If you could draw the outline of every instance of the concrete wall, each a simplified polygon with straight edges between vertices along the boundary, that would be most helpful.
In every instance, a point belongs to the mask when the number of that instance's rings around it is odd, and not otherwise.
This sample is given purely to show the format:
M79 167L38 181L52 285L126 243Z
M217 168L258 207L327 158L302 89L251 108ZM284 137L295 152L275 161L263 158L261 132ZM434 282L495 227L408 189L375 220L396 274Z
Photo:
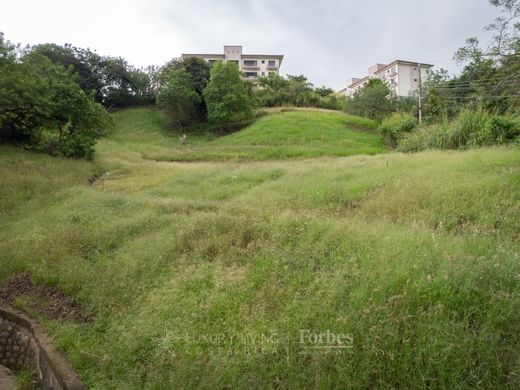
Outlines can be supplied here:
M240 70L243 72L252 72L257 73L257 77L262 77L267 76L272 73L273 74L279 74L280 60L276 58L268 58L256 57L249 58L249 56L241 59L240 66ZM256 62L256 66L246 65L251 61Z
M11 309L0 307L0 363L15 373L24 368L30 368L35 374L35 380L43 390L82 390L87 389L63 357L57 353L39 327L27 317Z
M424 67L420 67L421 77L419 77L419 66L415 65L399 64L399 87L398 96L417 96L419 89L420 81L422 78L422 83L426 82L429 76L429 72L428 68Z
M228 61L238 61L241 59L242 53L242 46L224 46L224 51L225 59Z

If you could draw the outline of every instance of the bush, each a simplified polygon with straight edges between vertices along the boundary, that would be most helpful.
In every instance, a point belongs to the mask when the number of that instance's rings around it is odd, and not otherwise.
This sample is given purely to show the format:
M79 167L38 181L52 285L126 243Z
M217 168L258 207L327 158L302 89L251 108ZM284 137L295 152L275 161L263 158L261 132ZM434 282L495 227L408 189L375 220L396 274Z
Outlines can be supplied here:
M520 134L520 122L517 118L490 114L480 110L476 111L464 110L452 121L429 126L421 127L416 131L405 135L399 142L399 149L406 152L414 152L430 148L439 149L462 149L470 147L496 145L509 143L515 140Z
M416 120L410 114L402 113L395 113L383 120L381 124L378 129L389 144L396 146L398 142L402 137L405 133L408 133L414 129L416 125Z
M389 115L397 109L398 101L393 95L388 86L379 79L372 79L368 81L367 85L355 93L353 97L348 100L345 106L345 111L352 115L356 115L379 121Z

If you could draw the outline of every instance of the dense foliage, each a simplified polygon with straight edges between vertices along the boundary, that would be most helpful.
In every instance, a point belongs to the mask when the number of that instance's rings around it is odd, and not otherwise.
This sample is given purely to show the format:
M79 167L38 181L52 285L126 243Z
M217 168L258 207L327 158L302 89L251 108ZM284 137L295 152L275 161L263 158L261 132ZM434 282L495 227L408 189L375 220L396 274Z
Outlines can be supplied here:
M183 68L173 68L168 70L164 76L164 83L157 95L157 104L169 114L170 118L177 122L181 127L189 121L195 115L196 109L196 105L200 103L201 99L200 95L196 92L194 83L187 71Z
M395 146L404 134L408 133L414 129L416 125L416 119L407 113L395 113L384 119L378 129L385 139L388 144Z
M438 71L426 85L425 119L431 123L456 116L462 109L480 109L501 114L520 114L520 95L518 91L520 79L520 0L490 0L491 4L500 9L501 15L491 24L484 29L492 33L492 39L488 44L481 45L478 39L474 37L468 39L465 46L458 50L455 57L460 63L466 64L460 76L449 78L446 71Z
M213 123L221 125L228 123L237 122L249 119L253 116L252 103L247 89L236 64L232 63L217 62L212 66L210 80L203 93L206 102L208 113L208 120Z
M71 45L42 44L33 47L32 51L43 55L50 59L54 64L59 65L68 70L72 70L76 77L77 82L88 95L93 94L96 101L107 107L123 107L137 105L144 105L153 103L154 95L154 80L157 69L152 66L145 69L138 69L129 65L125 59L118 57L102 56L88 49L77 48Z
M264 107L286 106L305 107L314 107L328 109L340 110L344 108L346 99L329 88L323 87L314 88L312 83L309 82L306 77L302 75L296 76L289 75L285 78L281 76L272 74L267 77L263 77L258 80L258 88L254 88L254 97L257 105Z
M416 131L405 134L399 142L399 149L406 152L414 152L429 149L464 149L470 147L495 145L508 143L516 139L520 134L520 120L514 117L492 114L482 110L476 111L465 109L453 120L421 127Z
M345 111L351 114L362 116L376 120L381 120L396 110L397 106L397 99L394 98L388 86L379 79L370 79L366 86L356 92L352 98L348 100Z
M190 89L199 96L194 103L194 109L191 113L189 118L185 118L184 120L189 119L204 121L207 119L207 107L203 96L203 92L209 82L210 76L210 67L208 63L202 59L197 57L188 57L190 58L178 59L174 59L161 68L158 78L159 78L159 88L156 90L158 95L163 94L162 88L172 88L167 85L172 70L184 70L190 79ZM166 108L163 103L163 108Z
M0 139L5 142L20 144L33 149L53 154L60 153L69 157L91 158L93 156L95 140L102 136L110 121L109 115L101 105L95 102L93 97L86 94L78 84L71 69L67 70L61 66L53 64L49 58L36 51L22 51L18 53L16 47L4 39L0 33Z

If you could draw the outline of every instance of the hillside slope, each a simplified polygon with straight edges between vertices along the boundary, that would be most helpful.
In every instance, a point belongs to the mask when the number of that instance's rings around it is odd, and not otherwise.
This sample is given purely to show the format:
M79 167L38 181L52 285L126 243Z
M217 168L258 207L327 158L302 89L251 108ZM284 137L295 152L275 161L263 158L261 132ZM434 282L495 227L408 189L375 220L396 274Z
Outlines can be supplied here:
M87 162L50 157L0 145L0 285L25 272L38 285L51 285L80 302L91 323L50 320L39 307L50 303L22 292L14 303L40 320L90 388L437 388L519 388L520 346L520 149L496 148L403 155L395 153L328 159L177 163L149 160L147 154L179 148L177 139L168 135L157 116L141 109L128 112L113 133L99 144L96 162ZM322 344L304 335L347 335L345 349L309 348L338 346L332 342Z
M382 152L384 148L380 136L374 131L375 125L372 121L362 118L351 116L339 112L299 111L285 112L263 116L251 125L242 130L226 136L218 137L200 133L193 134L188 131L186 143L175 148L161 148L146 151L145 157L153 160L172 161L261 160L297 158L308 158L324 156L346 156L358 154L374 154ZM162 115L142 108L140 111L123 111L116 116L117 120L127 123L127 117Z

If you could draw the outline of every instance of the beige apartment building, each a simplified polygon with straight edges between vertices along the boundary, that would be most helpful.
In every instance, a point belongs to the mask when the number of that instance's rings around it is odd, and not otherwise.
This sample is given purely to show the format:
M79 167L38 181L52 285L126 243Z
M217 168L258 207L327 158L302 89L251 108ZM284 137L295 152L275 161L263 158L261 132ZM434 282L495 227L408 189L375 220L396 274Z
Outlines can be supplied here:
M264 77L273 74L278 75L284 56L280 55L254 54L243 54L242 46L224 46L224 50L223 54L189 54L191 53L182 54L182 58L197 57L204 59L207 62L211 64L217 61L235 62L243 74L244 79L252 80L253 81L260 77Z
M387 84L395 96L402 97L414 96L418 93L420 82L424 83L429 78L431 69L434 65L408 61L396 60L389 64L376 64L369 68L368 75L363 78L353 78L348 81L345 88L339 92L351 98L355 93L366 85L370 79L378 78Z

